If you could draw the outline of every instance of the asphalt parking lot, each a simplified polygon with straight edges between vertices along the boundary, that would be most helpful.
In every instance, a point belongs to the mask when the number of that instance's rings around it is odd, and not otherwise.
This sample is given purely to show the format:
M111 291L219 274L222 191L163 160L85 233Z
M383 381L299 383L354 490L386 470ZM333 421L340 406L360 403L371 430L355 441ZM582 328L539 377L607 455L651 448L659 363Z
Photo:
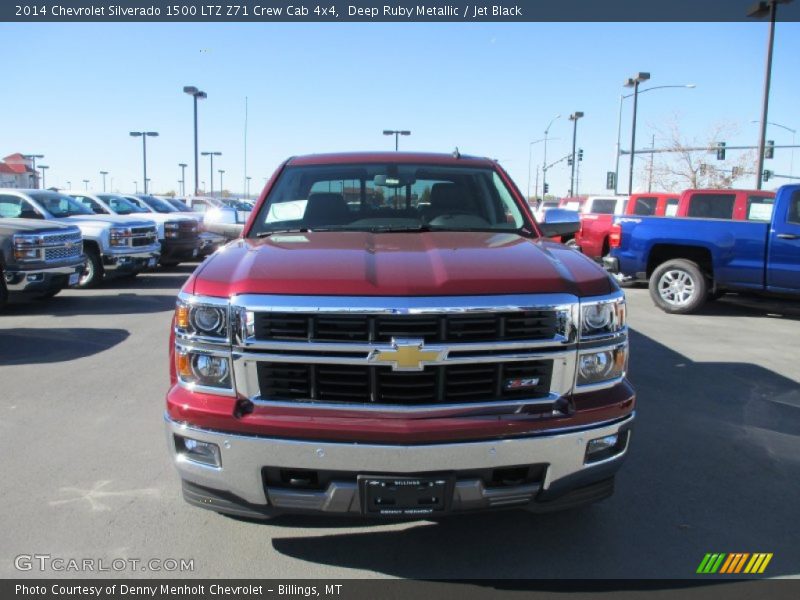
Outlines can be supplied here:
M645 289L628 289L632 352L630 375L639 395L638 418L628 461L618 477L616 496L584 510L537 516L517 511L425 522L379 524L354 521L283 517L262 524L238 520L188 506L181 499L179 481L168 459L162 421L164 396L168 383L168 327L175 294L192 269L188 266L110 284L98 290L65 291L51 301L10 306L0 317L0 446L4 463L0 493L4 514L0 545L0 577L85 576L92 573L18 571L14 559L20 554L45 554L63 558L194 559L193 573L122 571L120 576L269 577L292 578L394 577L419 578L690 578L706 552L774 552L766 576L788 576L800 574L800 523L796 517L800 487L800 309L788 303L727 299L710 305L701 316L669 316L654 308Z

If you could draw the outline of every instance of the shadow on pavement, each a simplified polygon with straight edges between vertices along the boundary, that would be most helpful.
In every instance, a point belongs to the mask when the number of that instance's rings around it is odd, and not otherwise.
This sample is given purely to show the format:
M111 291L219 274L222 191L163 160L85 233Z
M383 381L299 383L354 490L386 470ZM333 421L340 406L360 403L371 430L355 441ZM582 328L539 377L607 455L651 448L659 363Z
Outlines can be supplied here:
M280 526L315 526L318 520L274 519L273 546L280 553L306 561L375 572L396 577L428 579L481 578L692 578L706 552L771 552L775 554L764 576L795 575L800 561L800 523L779 518L800 495L800 384L756 365L729 363L696 363L645 336L632 331L631 377L640 398L629 457L617 478L617 491L612 498L581 510L539 516L520 511L481 514L388 527L367 527L362 531L298 537L279 537ZM331 529L339 526L337 520L328 520Z
M174 310L177 293L163 294L134 293L122 291L115 294L102 294L104 287L97 290L77 290L67 295L60 295L50 299L42 300L35 299L7 305L0 314L0 325L3 321L3 317L30 315L54 315L59 316L92 315L143 314ZM138 281L135 289L142 289Z
M13 365L53 363L73 360L93 355L112 348L129 337L129 332L122 329L69 328L47 329L16 328L7 330L0 329L0 366Z

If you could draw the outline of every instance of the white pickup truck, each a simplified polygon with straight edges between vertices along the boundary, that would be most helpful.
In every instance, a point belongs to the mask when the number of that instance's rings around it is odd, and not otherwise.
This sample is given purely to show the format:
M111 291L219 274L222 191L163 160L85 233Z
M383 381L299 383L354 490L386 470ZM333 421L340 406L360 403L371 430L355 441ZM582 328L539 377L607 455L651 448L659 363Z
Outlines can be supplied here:
M97 215L70 196L51 191L35 189L3 189L0 193L0 217L40 219L75 225L80 229L83 239L83 252L86 259L86 266L78 283L78 287L94 287L109 275L134 275L143 270L156 265L160 255L156 224L152 220L110 215Z

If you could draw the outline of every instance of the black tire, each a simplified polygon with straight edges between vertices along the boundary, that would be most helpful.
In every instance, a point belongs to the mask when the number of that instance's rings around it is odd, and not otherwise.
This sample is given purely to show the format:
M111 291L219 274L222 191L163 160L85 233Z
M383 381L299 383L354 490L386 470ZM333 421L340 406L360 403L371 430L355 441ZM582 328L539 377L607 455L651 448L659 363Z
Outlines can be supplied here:
M706 302L708 295L708 281L696 263L685 259L674 259L665 262L658 266L652 274L649 280L649 292L654 303L665 312L673 314L688 314L696 311Z
M98 252L95 248L89 247L84 249L84 256L86 259L86 266L82 274L76 287L84 289L93 288L97 286L102 280L104 276L104 271L101 258Z

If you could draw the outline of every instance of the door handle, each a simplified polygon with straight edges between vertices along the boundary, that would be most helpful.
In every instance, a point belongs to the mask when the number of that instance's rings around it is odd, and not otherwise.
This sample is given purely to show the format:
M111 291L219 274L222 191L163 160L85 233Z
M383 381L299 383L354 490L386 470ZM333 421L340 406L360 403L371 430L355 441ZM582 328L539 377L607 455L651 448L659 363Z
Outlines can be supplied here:
M787 233L779 233L776 238L789 240L800 239L800 235L793 234Z

